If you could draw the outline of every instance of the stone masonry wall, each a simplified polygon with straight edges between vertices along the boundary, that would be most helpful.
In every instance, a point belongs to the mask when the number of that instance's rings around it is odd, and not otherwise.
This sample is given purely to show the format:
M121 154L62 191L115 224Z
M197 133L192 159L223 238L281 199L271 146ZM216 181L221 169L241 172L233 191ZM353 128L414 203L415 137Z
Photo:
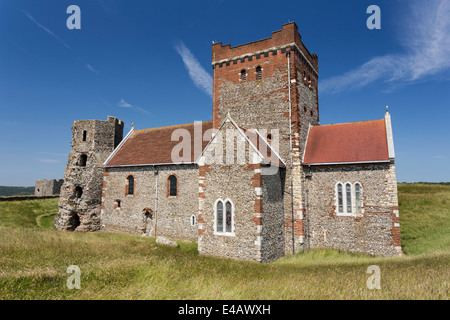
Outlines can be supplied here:
M65 180L61 190L59 202L59 213L55 220L55 226L60 230L96 231L100 229L100 211L102 191L103 173L103 163L122 139L124 122L116 118L108 116L107 121L95 120L85 120L75 121L72 127L72 149L69 154L68 161L65 171Z
M400 233L395 168L393 164L385 163L383 164L339 165L329 166L311 166L312 176L308 182L310 216L309 227L311 248L329 247L349 251L388 256L400 254ZM361 186L362 213L348 216L339 216L337 212L336 185L339 181L343 184L350 182L353 187L352 192L354 192L354 184L358 182ZM345 197L345 187L343 196Z
M197 216L198 204L198 165L184 165L132 167L105 168L103 185L102 222L102 229L106 231L117 231L154 237L159 235L175 239L192 240L197 238L198 227L196 221L192 226L191 221L192 215ZM177 196L169 196L168 190L168 177L173 174L177 177ZM128 182L127 178L130 174L134 177L134 195L128 195ZM156 183L158 183L157 208L155 203L156 193ZM145 209L151 209L151 214L144 215ZM119 208L117 200L121 202Z
M60 193L61 186L63 185L64 181L63 179L55 180L56 179L48 180L44 179L42 180L36 181L35 186L35 196L46 196L59 195Z
M199 164L199 198L198 219L199 223L198 238L198 249L200 254L255 261L262 261L266 258L261 256L261 239L263 207L262 201L262 189L261 166L249 162L249 144L244 142L246 162L239 164L237 158L238 143L234 143L237 132L232 124L228 121L218 133L222 133L221 140L218 135L206 150ZM230 200L233 206L232 234L217 234L215 228L215 217L216 203L219 199L223 201L225 214L225 201ZM220 161L211 150L218 150L222 146L222 157ZM233 147L228 150L234 154L227 154L227 147L231 142ZM233 164L227 163L226 159L232 159ZM243 136L237 136L239 140Z
M262 188L263 209L262 220L261 243L261 251L262 262L272 261L285 255L285 247L284 243L285 235L283 207L283 198L285 178L286 173L284 168L280 168L277 174L271 175L266 175L262 176L263 181Z

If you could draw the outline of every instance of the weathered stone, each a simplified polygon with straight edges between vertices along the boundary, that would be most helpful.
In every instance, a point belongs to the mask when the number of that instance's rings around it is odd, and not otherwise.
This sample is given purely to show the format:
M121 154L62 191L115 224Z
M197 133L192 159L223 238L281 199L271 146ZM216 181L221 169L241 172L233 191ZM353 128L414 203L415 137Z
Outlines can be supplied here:
M158 236L156 240L156 243L160 245L164 245L172 247L178 247L178 243L174 241L173 241L161 236Z
M59 203L59 213L55 220L55 225L58 230L94 231L100 229L100 216L102 193L103 169L103 163L122 139L124 122L113 117L108 117L107 121L93 120L85 120L75 121L72 127L72 150L69 155L68 159L68 163L65 170L65 181L61 188Z
M105 168L103 205L102 214L102 229L106 231L118 231L133 234L145 234L152 237L163 236L187 240L194 240L197 236L197 223L191 224L192 216L196 217L198 209L198 166L194 163L185 165L157 166L156 168L152 166ZM178 182L177 195L172 197L168 193L168 177L175 174ZM127 195L127 178L130 174L134 176L134 194ZM152 212L145 215L146 207ZM120 207L117 205L120 200Z
M42 180L36 181L35 186L35 196L46 196L59 195L60 193L61 188L65 180L61 179L57 180L53 179L48 181L45 179Z

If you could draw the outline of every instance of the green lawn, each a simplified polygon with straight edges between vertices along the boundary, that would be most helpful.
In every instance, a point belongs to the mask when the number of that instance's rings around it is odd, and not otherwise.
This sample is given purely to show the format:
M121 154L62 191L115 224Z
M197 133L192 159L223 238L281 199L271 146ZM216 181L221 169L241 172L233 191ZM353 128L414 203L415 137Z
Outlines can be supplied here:
M56 231L52 225L57 206L57 199L49 199L8 202L0 202L0 299L251 299L449 299L450 272L448 267L450 262L450 214L449 210L450 186L442 185L415 185L400 184L399 188L400 216L403 249L407 256L387 258L341 252L334 250L316 250L285 257L273 263L265 264L198 256L196 243L182 242L179 248L161 247L151 238L102 232L89 233ZM366 285L367 276L366 270L369 265L379 265L381 272L381 290L369 290ZM78 265L81 270L81 290L69 290L65 284L70 275L65 272L69 265Z

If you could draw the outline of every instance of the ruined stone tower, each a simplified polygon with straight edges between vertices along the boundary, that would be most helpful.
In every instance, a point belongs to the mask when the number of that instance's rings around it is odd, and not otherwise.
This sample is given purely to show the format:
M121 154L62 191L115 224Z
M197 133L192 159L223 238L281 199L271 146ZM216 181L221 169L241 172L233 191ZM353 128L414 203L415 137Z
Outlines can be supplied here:
M212 65L214 70L213 97L213 124L216 129L229 114L240 125L247 129L255 129L265 133L268 142L276 138L279 148L278 153L286 164L284 188L285 244L287 253L301 249L304 243L304 216L303 211L305 207L304 196L304 174L301 162L303 156L309 125L319 125L318 92L318 56L310 53L302 42L296 23L289 23L282 26L282 30L276 31L268 38L233 47L217 43L212 45ZM290 133L292 129L292 156L293 200L291 196L291 172ZM289 123L291 105L291 129ZM295 242L294 247L292 243L293 237Z
M85 120L75 121L72 127L72 150L69 155L65 173L64 183L61 189L59 203L59 213L55 221L55 226L60 230L96 231L100 229L100 218L102 195L103 173L103 163L121 141L123 136L123 132L124 122L114 117L108 116L107 121L95 120Z

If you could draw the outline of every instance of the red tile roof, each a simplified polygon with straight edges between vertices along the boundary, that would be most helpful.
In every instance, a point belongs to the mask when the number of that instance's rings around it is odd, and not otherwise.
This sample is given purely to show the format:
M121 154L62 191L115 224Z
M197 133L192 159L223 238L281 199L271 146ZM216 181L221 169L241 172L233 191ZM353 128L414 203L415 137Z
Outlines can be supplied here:
M182 162L195 162L203 150L211 139L211 130L208 135L207 141L203 141L202 137L207 129L212 129L212 121L201 122L202 135L194 136L194 123L155 128L134 131L131 135L105 165L106 166L140 165L151 164L163 164L176 163L180 161L172 161L172 150L181 142L181 138L173 137L180 140L175 141L171 141L173 132L178 129L185 129L190 133L191 153L190 157ZM195 140L199 140L202 139L200 149L195 151L194 144Z
M347 163L348 162L370 162L389 161L385 119L377 120L329 125L315 126L310 128L309 134L306 147L303 164Z

